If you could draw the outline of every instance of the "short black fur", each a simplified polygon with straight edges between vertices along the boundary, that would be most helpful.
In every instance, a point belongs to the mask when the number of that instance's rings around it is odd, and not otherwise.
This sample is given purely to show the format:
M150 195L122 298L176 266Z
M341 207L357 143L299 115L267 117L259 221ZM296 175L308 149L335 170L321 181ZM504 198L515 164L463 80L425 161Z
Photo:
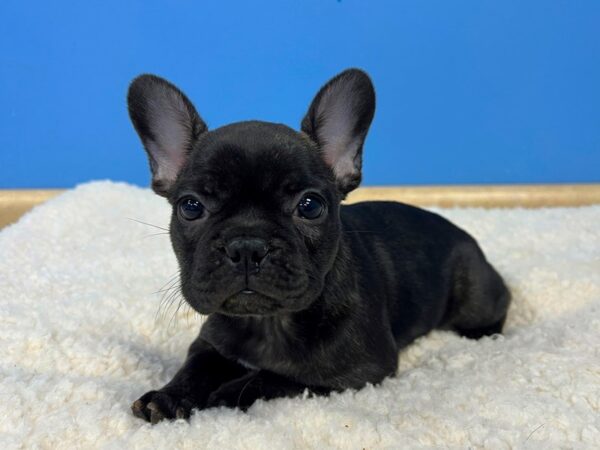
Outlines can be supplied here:
M135 415L154 423L165 418L188 417L192 410L218 406L248 408L255 400L302 394L306 389L318 395L380 382L396 372L398 353L416 338L436 328L451 329L472 339L501 332L510 301L510 292L471 236L440 216L412 206L391 202L368 202L342 207L339 202L360 182L363 144L376 107L373 87L366 73L352 68L331 80L317 94L298 132L283 125L256 121L235 123L210 132L187 98L173 84L146 74L133 81L129 95L129 112L150 158L155 191L167 197L173 208L170 230L172 244L180 266L182 292L187 302L198 312L209 315L180 370L165 387L145 394L131 406ZM310 219L298 213L297 205L309 196L324 206L321 214ZM202 205L202 213L190 221L181 214L180 203L190 198Z

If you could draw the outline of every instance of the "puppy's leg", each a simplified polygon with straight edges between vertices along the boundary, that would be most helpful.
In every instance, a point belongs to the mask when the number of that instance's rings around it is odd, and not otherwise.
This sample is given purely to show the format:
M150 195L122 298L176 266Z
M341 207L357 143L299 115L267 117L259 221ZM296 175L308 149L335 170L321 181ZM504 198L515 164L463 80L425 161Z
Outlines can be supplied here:
M461 254L456 262L457 266L454 272L454 286L450 299L451 310L448 315L448 324L461 335L473 339L477 339L483 336L496 334L501 332L505 321L511 298L510 292L499 274L486 260L478 246L474 245L461 248Z
M319 395L327 395L331 390L327 388L319 387L310 387L304 384L296 382L290 379L268 371L262 370L254 370L244 376L224 384L216 390L210 395L207 403L207 407L216 407L220 406L237 407L245 411L258 399L263 399L265 400L282 397L292 397L300 395L308 388L312 393Z
M134 415L154 424L163 419L188 418L193 408L204 408L210 394L222 384L247 374L248 369L234 361L227 359L220 354L209 344L201 338L197 338L190 347L186 361L169 383L159 390L149 391L133 403L131 408Z

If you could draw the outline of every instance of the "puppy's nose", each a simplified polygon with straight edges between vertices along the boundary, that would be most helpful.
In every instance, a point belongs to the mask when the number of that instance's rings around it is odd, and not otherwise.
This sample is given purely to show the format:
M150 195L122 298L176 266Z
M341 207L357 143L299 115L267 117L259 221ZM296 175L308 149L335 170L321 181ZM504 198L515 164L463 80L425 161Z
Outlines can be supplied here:
M253 237L233 238L225 247L226 254L233 263L247 268L253 266L258 266L267 254L269 249L265 240Z

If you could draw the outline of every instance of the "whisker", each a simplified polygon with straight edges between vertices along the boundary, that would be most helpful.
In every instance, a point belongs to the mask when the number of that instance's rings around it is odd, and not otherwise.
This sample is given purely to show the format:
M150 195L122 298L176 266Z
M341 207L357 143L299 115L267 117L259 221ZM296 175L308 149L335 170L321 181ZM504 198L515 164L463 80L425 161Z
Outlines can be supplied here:
M165 287L163 286L167 284L172 280L177 278L180 274L180 269L177 269L174 273L170 275L168 281L162 286Z
M174 288L180 280L178 276L176 276L166 283L158 290L153 293L153 294L157 294L161 293L166 292Z
M165 292L161 301L161 306L163 303L166 305L173 302L174 298L177 296L180 291L180 285L178 284L168 291L165 291Z
M171 324L175 319L175 326L177 323L177 315L181 307L185 302L185 299L181 294L178 305L175 311L170 320L167 328L169 329L171 328Z
M168 309L176 297L178 293L178 289L175 289L170 292L166 292L163 296L160 303L159 308L159 309L163 309L168 310Z
M152 294L166 293L174 289L181 287L176 284L176 281L178 280L174 280L171 286L165 288L155 292Z
M159 229L169 232L169 229L152 224L148 223L132 218L127 217L128 220L131 220L138 223L153 227Z
M168 285L171 285L179 279L180 272L179 270L169 277L169 278L159 289L158 291L153 292L153 294L156 294L162 292L164 288Z
M143 236L143 238L153 237L154 236L165 235L169 235L169 233L167 232L159 232L161 233L156 233Z
M179 275L179 271L173 275L156 293L162 293L161 300L157 309L155 316L155 321L159 320L164 320L170 307L181 293L181 288Z
M157 311L157 316L155 318L159 317L158 313L162 311L160 318L161 321L165 320L168 312L174 303L180 296L181 294L179 290L174 290L163 297L163 299Z
M167 327L168 331L173 327L177 327L179 316L185 316L186 324L188 328L197 314L202 322L202 316L198 314L186 300L181 290L180 269L175 273L162 285L160 289L152 294L162 294L160 302L155 314L154 322L161 321L166 321L167 316L171 316L170 317ZM172 308L177 301L177 305L174 312ZM182 306L185 308L181 314L180 313Z

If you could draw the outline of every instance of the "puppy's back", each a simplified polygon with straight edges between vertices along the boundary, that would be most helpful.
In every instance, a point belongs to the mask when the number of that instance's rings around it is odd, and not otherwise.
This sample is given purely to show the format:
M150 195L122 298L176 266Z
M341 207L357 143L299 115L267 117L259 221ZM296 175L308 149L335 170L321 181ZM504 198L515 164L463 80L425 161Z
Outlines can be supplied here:
M451 328L469 337L500 332L510 299L510 295L502 279L489 263L473 237L440 215L412 206L396 202L364 202L342 206L341 215L343 230L342 238L352 247L353 257L358 259L354 267L360 270L362 293L368 304L381 306L382 299L386 299L384 321L389 323L399 348L434 328Z

